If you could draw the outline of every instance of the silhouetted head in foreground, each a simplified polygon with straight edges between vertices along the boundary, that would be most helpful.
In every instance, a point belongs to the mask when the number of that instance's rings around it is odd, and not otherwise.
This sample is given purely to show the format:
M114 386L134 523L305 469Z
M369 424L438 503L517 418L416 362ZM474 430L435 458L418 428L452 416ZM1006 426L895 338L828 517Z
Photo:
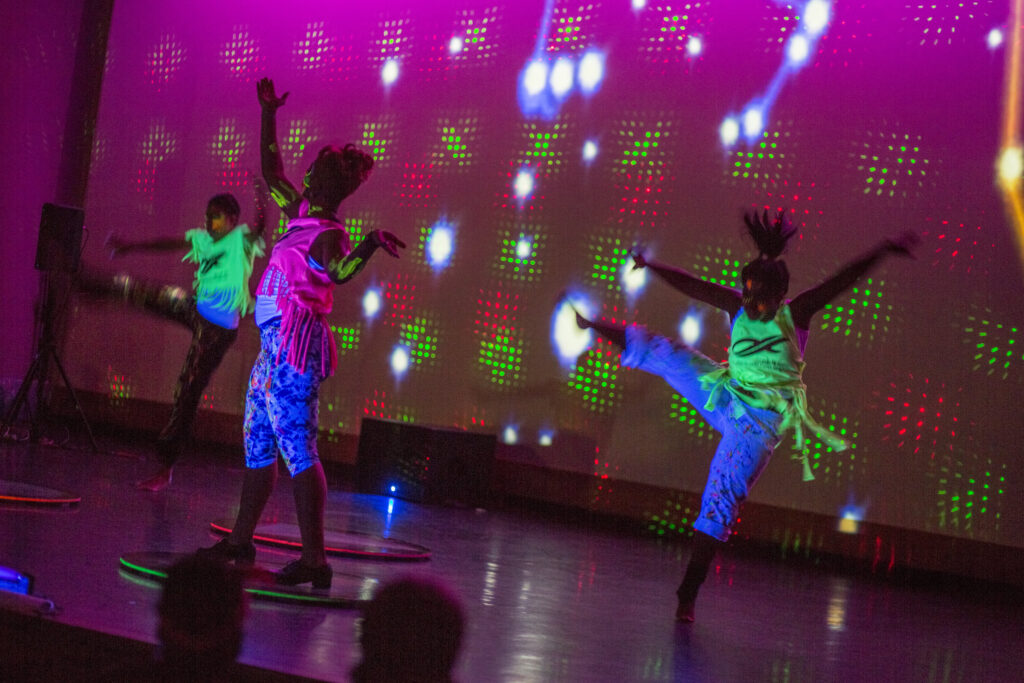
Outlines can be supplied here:
M191 555L170 566L158 608L159 620L158 636L161 646L163 663L176 668L193 670L202 678L221 668L231 665L239 654L243 639L243 624L246 612L246 602L241 571L219 560Z
M452 672L460 649L464 625L463 609L457 597L446 586L430 579L411 577L397 580L382 586L364 608L360 636L363 660L350 672L354 683L446 683L452 680Z

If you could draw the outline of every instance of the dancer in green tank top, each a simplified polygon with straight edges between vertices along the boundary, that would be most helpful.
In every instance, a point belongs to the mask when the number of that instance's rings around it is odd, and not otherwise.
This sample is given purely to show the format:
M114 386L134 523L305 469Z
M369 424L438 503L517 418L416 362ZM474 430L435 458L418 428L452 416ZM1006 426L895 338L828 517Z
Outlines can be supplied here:
M824 281L788 300L789 271L780 256L796 230L781 213L772 218L767 213L746 215L745 224L760 253L741 270L742 291L705 281L683 270L647 260L642 252L634 253L635 268L648 268L681 293L727 312L733 322L727 363L718 363L678 341L649 333L641 326L624 327L590 320L577 313L578 326L594 331L623 349L621 364L661 376L700 412L722 436L711 464L698 517L694 524L694 546L678 595L677 621L693 622L695 602L719 542L727 542L741 505L784 434L792 429L796 446L802 446L807 430L838 451L847 447L839 438L813 421L807 406L806 389L802 379L804 349L813 316L889 254L908 256L919 238L908 232L883 242ZM804 480L814 478L804 455L803 459Z

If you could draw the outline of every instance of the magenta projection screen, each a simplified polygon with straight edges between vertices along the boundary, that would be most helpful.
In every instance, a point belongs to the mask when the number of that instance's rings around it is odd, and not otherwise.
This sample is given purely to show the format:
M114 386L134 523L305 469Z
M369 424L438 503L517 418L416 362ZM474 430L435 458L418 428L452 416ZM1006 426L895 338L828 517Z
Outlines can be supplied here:
M86 213L90 237L83 260L93 267L189 286L192 273L177 255L132 256L110 264L101 245L108 230L143 238L179 234L200 224L207 197L231 190L252 220L251 172L259 169L259 115L254 82L266 75L291 96L277 118L287 174L297 184L321 144L353 142L372 152L378 164L370 181L343 205L343 219L356 242L376 227L394 231L410 245L399 262L379 254L356 280L338 289L331 321L340 353L339 371L321 388L320 419L324 434L357 433L363 416L497 433L514 457L543 466L694 491L702 488L717 436L661 378L620 367L617 352L603 341L565 360L555 338L558 293L568 291L596 316L688 339L712 358L724 359L728 320L657 281L627 277L631 246L721 284L738 286L738 270L755 254L741 231L745 209L787 210L801 231L788 254L793 294L816 283L887 236L912 228L923 239L915 260L889 259L815 318L806 355L809 405L821 423L845 437L854 448L837 454L812 439L805 444L817 479L803 484L786 439L752 495L769 504L1018 546L1022 534L1022 273L1020 251L1020 85L1009 70L1015 23L1008 2L928 3L904 2L554 2L214 3L116 3ZM107 394L115 406L133 398L169 402L189 333L123 307L78 302L66 361L77 387ZM258 340L251 317L204 397L203 407L239 415ZM284 226L272 208L271 231Z

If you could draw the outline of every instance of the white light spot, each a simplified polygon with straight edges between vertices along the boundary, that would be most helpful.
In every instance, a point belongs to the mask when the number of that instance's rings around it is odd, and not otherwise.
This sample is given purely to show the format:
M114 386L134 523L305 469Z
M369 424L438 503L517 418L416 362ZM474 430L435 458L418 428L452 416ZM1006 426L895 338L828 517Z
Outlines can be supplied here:
M524 169L517 174L514 181L514 189L516 196L522 199L532 195L534 188L534 178L533 173L528 170Z
M372 288L365 292L362 301L362 306L365 318L371 319L375 317L380 310L382 305L381 295L379 290Z
M547 82L548 72L548 67L546 63L538 60L531 63L526 69L523 78L523 84L528 95L537 95L543 91Z
M532 253L532 242L527 236L521 236L517 242L515 247L516 257L521 260L529 258Z
M582 149L582 157L585 162L592 162L596 157L599 152L597 142L591 139L586 141L585 142Z
M703 42L701 36L691 35L688 39L686 45L686 51L689 56L694 57L699 56L703 50Z
M589 51L582 58L579 65L579 73L578 77L581 89L584 94L590 94L597 90L603 79L604 71L604 56L600 52L594 51Z
M789 63L795 66L802 65L807 59L810 52L810 44L807 38L804 34L795 34L788 42L786 52Z
M564 97L573 87L573 64L571 60L561 56L555 63L550 74L550 83L552 94L560 98Z
M447 266L450 260L453 252L454 234L452 228L445 223L437 223L432 229L426 245L427 254L430 265L436 268L441 268Z
M410 357L409 350L406 346L398 345L393 350L390 359L390 364L392 371L396 376L401 377L408 370L410 363Z
M989 49L995 50L1003 44L1004 40L1004 34L1002 30L998 28L991 29L986 36L986 43Z
M453 36L450 40L448 46L449 53L453 55L457 54L463 50L464 46L464 39L460 36Z
M518 441L518 431L516 425L507 425L502 432L502 438L503 442L510 445L515 445Z
M831 3L826 0L810 0L805 7L803 13L803 24L808 33L813 37L820 36L828 24L830 19Z
M738 139L740 130L738 123L734 117L727 117L720 126L719 133L722 144L727 147L734 145Z
M761 135L764 126L762 110L758 107L750 107L743 115L743 134L748 139L756 138Z
M381 75L384 85L389 86L393 84L397 79L399 75L399 64L397 60L393 59L388 59L384 64L382 68Z

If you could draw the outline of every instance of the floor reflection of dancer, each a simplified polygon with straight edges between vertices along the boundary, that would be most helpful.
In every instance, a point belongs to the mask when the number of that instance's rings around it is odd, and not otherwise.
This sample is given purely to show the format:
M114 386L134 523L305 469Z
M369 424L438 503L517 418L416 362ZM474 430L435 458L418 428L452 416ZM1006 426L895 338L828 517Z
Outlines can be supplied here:
M650 333L638 326L625 327L590 321L577 313L579 327L592 330L624 349L620 363L659 375L690 402L722 436L712 460L695 528L693 551L678 592L677 621L693 621L696 595L708 572L718 542L727 542L741 505L783 435L792 428L796 446L802 446L805 428L837 450L846 447L838 438L815 422L809 413L802 376L804 351L812 317L890 252L908 257L918 238L910 232L882 243L820 284L786 301L790 273L780 256L796 230L780 214L771 221L766 211L763 215L749 214L744 221L761 254L742 269L742 292L708 282L682 270L647 261L642 253L634 254L635 268L650 267L659 277L682 293L727 312L733 322L727 364L717 363L684 344ZM804 454L804 479L813 478Z
M246 401L245 426L246 470L238 513L230 535L202 552L240 563L251 563L256 553L251 539L277 479L277 454L279 449L292 478L296 511L302 542L302 557L285 566L275 579L284 586L310 582L319 589L330 586L332 571L325 554L323 519L327 482L316 449L318 389L323 379L333 373L336 365L335 343L325 318L332 308L334 285L345 283L361 270L378 247L396 258L404 243L388 232L375 229L353 250L349 236L335 214L340 204L368 178L374 162L371 156L352 145L324 147L306 173L301 194L284 175L276 131L276 110L285 104L288 94L277 97L272 80L264 79L256 86L261 107L261 154L263 175L275 200L290 220L286 232L278 238L257 290L255 317L261 336L261 350L253 368Z
M133 305L184 325L192 331L192 340L175 389L171 416L157 439L158 472L138 484L139 489L159 491L171 483L173 468L180 458L191 436L201 397L213 374L237 336L239 321L253 307L248 285L255 257L263 255L263 186L256 180L257 209L254 229L239 223L240 209L237 199L230 193L216 194L207 204L204 227L186 231L184 238L168 237L134 242L112 234L107 241L111 258L141 251L188 251L182 260L196 264L193 295L178 286L152 284L124 274L110 280L84 274L79 280L79 289L88 293L120 298Z

